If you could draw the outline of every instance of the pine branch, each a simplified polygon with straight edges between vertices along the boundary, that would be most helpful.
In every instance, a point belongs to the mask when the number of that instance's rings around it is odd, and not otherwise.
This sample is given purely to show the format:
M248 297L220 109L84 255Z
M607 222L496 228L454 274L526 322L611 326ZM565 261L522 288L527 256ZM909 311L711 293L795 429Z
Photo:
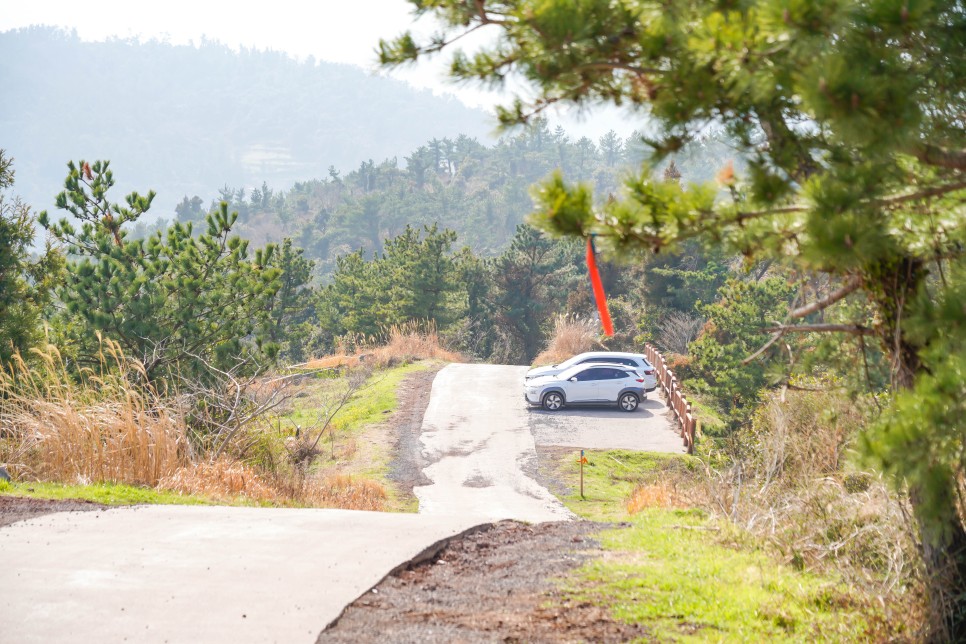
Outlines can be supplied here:
M966 179L950 183L903 195L875 200L870 203L885 206L891 206L927 198L941 196L948 193L966 189Z
M859 278L854 277L841 287L824 298L811 303L807 305L793 310L789 312L789 317L793 319L801 318L824 309L847 296L861 287L862 283Z
M913 154L917 159L926 164L932 166L958 170L966 170L966 150L950 150L931 144L924 144L915 148Z
M765 328L764 331L782 333L799 333L818 332L845 333L853 335L862 336L872 335L875 333L873 329L859 325L839 324L808 324L806 325L782 325Z
M742 360L741 364L745 365L749 364L775 344L784 335L784 331L779 331L774 333L772 337L759 349L753 354Z

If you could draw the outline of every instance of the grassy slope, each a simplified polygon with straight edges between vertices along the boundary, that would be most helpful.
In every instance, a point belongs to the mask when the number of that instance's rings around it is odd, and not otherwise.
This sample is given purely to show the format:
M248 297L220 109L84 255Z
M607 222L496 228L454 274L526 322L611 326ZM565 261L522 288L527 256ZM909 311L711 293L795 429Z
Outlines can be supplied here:
M416 511L415 500L401 496L388 479L391 457L392 441L380 435L380 425L398 405L397 390L407 376L430 367L425 361L390 368L373 374L367 382L340 411L333 422L335 446L331 445L333 434L326 433L319 446L323 452L320 457L319 468L378 481L385 487L389 496L388 511ZM295 399L291 409L280 419L283 426L309 428L316 423L320 415L326 416L325 404L340 387L340 382L324 378L314 380L305 386L300 397Z
M80 499L111 505L154 504L219 505L257 505L252 500L242 497L230 500L208 498L197 495L186 495L171 491L114 483L98 483L86 485L48 482L23 482L7 483L0 481L0 494L52 499ZM406 376L429 367L424 363L414 363L376 372L365 385L336 416L336 444L365 440L366 433L376 428L397 405L396 389ZM343 471L353 475L377 480L385 485L390 496L389 509L399 511L416 511L411 500L400 497L388 482L391 444L376 441L365 453L357 449L346 463ZM319 406L322 400L338 383L331 379L315 379L303 389L304 395L296 399L290 411L282 417L283 426L310 427L323 411ZM328 439L323 439L322 447L328 450Z
M576 514L593 520L627 522L629 527L602 531L601 539L606 555L583 566L564 586L577 599L609 606L616 618L646 625L659 641L849 641L866 640L876 618L874 608L853 602L837 580L807 574L780 564L736 534L725 523L712 520L702 510L681 508L650 508L630 516L623 503L640 481L662 481L661 471L686 471L697 463L689 457L615 451L587 452L588 463L585 467L585 499L579 496L578 452L559 465L558 476L574 490L563 499Z

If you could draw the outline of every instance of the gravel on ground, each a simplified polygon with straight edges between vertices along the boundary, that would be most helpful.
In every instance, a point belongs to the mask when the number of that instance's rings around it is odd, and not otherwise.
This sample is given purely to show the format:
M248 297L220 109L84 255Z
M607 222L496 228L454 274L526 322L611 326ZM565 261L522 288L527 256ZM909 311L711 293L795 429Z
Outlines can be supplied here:
M93 502L82 500L53 500L11 496L0 496L0 528L21 520L30 519L56 512L73 511L94 511L108 509L108 506Z
M606 608L570 598L555 580L601 552L593 534L603 526L589 522L560 522L531 525L505 520L487 529L453 540L434 559L393 574L348 607L341 618L319 635L318 644L370 641L378 633L378 640L398 642L620 642L651 639L645 628L616 621Z
M426 485L431 483L422 470L428 464L423 457L420 438L423 416L429 403L432 385L436 375L444 365L435 364L429 368L411 374L404 379L397 391L397 406L388 421L395 434L395 441L389 476L403 495L413 498L413 488L417 485Z

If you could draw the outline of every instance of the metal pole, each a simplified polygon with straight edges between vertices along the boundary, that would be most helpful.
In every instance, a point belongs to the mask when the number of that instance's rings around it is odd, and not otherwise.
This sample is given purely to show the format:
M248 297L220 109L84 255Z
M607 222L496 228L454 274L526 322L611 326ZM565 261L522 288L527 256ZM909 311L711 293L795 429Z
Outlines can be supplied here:
M582 448L580 458L580 493L582 500L584 497L584 466L585 460L584 455L584 451Z

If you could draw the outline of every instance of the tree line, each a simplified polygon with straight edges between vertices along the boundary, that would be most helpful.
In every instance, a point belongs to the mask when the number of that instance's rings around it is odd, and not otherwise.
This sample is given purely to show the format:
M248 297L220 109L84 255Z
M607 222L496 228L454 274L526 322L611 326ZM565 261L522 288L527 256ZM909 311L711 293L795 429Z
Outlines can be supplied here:
M503 251L534 206L529 187L558 168L573 180L592 183L601 194L617 194L622 174L639 165L646 152L640 132L623 139L612 131L594 142L584 136L574 140L559 126L552 129L546 120L538 119L503 136L490 147L469 136L434 138L400 158L361 162L358 168L344 173L330 166L327 177L297 182L290 190L275 190L266 182L255 188L222 187L215 196L184 196L174 211L176 222L202 222L208 211L223 201L239 214L238 233L258 243L279 242L286 236L305 251L305 256L316 262L316 274L325 278L335 270L337 258L362 249L369 259L382 251L383 240L401 235L407 226L435 225L455 231L459 243L484 256L492 257ZM730 155L726 142L710 136L676 157L678 166L693 182L712 178L717 161Z

